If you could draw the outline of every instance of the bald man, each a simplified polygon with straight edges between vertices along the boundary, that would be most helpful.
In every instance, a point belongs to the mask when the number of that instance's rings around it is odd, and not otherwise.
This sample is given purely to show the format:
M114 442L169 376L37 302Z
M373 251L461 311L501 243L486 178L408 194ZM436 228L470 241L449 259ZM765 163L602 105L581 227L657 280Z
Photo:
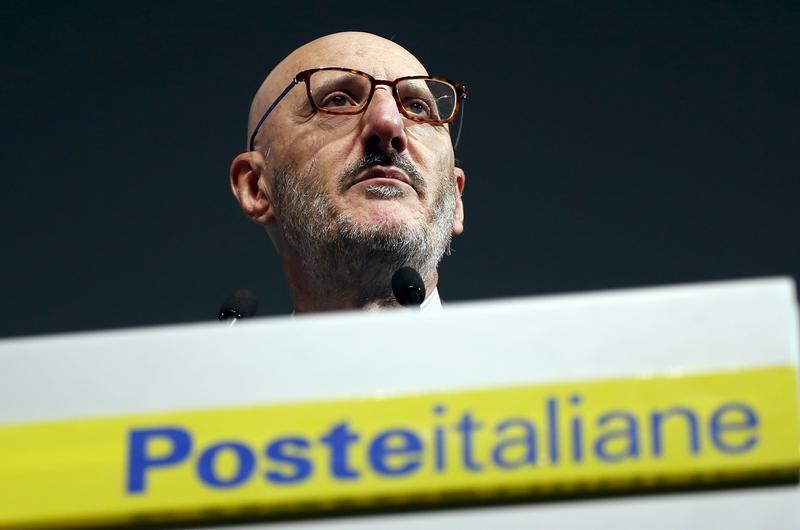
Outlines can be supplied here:
M398 305L391 291L391 275L404 265L417 269L424 281L428 295L422 307L431 311L439 307L437 265L449 248L451 237L462 233L464 214L461 196L465 180L464 172L456 166L449 129L467 92L461 83L430 77L415 56L393 42L371 34L350 32L325 36L296 49L269 73L252 102L248 123L249 150L234 158L230 172L231 189L246 216L266 229L280 257L296 312L378 308Z

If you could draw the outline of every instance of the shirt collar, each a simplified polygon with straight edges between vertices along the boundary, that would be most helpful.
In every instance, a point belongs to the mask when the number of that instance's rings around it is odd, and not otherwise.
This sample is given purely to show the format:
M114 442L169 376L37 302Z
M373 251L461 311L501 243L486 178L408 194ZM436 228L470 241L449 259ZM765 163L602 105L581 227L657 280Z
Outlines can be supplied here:
M420 312L429 312L431 313L443 311L442 304L438 292L438 288L434 288L433 292L424 300L420 306Z

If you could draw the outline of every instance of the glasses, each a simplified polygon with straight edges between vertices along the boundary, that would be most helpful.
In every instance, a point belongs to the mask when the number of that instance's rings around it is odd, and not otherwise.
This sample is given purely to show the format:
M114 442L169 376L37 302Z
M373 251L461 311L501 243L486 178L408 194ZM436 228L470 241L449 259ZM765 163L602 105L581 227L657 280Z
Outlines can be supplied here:
M463 122L463 101L466 97L466 88L463 84L438 77L424 76L410 76L398 78L392 81L378 80L366 73L356 70L337 67L323 67L303 71L298 73L259 119L250 137L249 148L253 151L256 136L266 118L295 85L304 81L309 102L315 110L322 113L338 115L353 115L361 113L366 109L379 85L390 87L400 113L408 119L416 122L440 125L452 122L461 109ZM455 143L457 147L461 129L460 122Z

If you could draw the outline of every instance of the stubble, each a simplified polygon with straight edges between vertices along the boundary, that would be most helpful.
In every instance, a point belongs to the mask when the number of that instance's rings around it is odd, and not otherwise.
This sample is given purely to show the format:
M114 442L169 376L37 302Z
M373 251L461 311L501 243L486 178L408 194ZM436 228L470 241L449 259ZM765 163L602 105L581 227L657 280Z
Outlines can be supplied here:
M446 162L442 162L437 179L431 180L422 176L409 161L396 153L382 154L371 153L344 169L337 181L338 192L343 194L362 171L377 165L392 165L404 170L418 194L435 193L434 201L426 219L392 226L383 223L365 224L356 222L351 214L337 209L323 186L315 164L300 174L292 164L275 170L273 199L278 215L278 221L289 244L301 259L308 280L320 296L354 296L364 302L391 299L391 276L400 267L409 266L419 271L423 277L430 277L445 253L449 253L457 189ZM392 200L399 196L397 188L385 186L370 186L364 191L380 200ZM429 183L438 181L438 185L432 189Z

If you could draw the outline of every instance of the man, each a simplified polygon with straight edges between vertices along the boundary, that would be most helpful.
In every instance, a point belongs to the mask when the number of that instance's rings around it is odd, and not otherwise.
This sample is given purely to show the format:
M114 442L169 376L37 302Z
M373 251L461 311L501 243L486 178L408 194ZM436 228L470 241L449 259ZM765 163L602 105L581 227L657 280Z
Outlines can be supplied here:
M273 69L259 89L251 105L248 123L249 151L239 154L231 164L231 188L247 217L265 227L281 259L296 312L388 307L397 305L391 289L392 274L404 265L416 269L423 279L428 293L422 309L439 307L437 265L449 247L451 236L462 234L464 172L455 166L449 124L454 120L466 91L459 83L430 78L421 63L401 46L373 34L350 32L325 36L296 49Z

